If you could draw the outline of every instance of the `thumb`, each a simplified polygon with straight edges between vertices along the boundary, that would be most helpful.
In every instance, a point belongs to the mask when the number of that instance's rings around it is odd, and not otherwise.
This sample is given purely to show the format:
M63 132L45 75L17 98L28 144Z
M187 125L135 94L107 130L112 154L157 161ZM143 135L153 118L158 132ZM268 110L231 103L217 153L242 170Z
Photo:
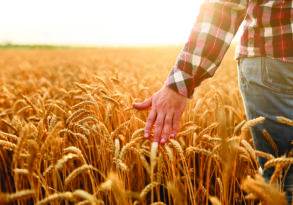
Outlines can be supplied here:
M149 98L142 102L135 103L134 102L133 107L138 110L142 110L146 109L150 107L152 103L152 97Z

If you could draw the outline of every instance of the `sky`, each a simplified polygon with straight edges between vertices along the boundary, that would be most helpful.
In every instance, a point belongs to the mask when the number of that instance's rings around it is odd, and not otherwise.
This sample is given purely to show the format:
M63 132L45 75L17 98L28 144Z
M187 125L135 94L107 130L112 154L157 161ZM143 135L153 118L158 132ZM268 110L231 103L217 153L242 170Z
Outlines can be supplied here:
M0 43L10 42L14 43L27 44L88 45L143 45L166 44L181 44L186 41L194 23L199 9L201 0L24 0L0 0L1 9L0 16Z

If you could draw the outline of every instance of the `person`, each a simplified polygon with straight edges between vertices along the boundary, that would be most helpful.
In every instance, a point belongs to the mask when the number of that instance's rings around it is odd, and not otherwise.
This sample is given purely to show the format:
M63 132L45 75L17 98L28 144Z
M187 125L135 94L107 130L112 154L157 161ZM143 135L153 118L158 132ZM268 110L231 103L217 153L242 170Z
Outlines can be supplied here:
M152 128L154 127L153 140L164 145L170 138L174 138L179 128L180 119L187 103L187 99L192 97L195 88L199 86L203 80L213 76L221 62L234 36L242 23L243 29L240 44L236 52L236 59L238 59L238 77L241 94L244 103L246 115L248 119L264 116L266 120L262 124L255 126L251 131L256 149L270 153L277 157L281 156L292 150L293 127L278 123L276 116L283 116L293 120L293 4L293 0L206 0L201 4L201 9L188 40L178 56L175 64L162 88L144 101L132 105L139 110L150 109L145 128L145 137L149 139ZM286 176L284 186L290 205L292 200L293 184L293 171L292 166ZM277 153L262 137L263 130L267 130L274 140L278 148ZM272 174L272 170L265 170L263 174L267 181ZM260 165L264 167L265 159L259 158Z

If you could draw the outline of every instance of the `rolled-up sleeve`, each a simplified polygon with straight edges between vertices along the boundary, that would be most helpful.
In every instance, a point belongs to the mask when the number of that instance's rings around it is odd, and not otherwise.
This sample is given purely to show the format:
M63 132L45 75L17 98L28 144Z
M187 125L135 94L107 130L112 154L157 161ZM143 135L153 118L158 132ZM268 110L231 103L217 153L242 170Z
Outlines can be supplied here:
M191 33L187 42L179 54L175 64L166 81L166 85L180 94L189 98L191 98L196 87L205 79L213 76L215 72L222 60L230 44L246 14L247 4L247 0L207 0L202 3L200 11Z

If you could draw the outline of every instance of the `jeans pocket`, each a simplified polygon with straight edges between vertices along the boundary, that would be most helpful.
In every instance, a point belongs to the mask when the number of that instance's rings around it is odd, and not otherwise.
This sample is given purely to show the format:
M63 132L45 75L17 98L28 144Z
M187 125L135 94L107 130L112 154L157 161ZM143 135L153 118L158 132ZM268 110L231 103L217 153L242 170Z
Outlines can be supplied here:
M262 61L261 69L262 81L265 86L269 89L275 92L282 94L293 95L293 64L291 63L283 62L279 60L273 59L266 57L264 57Z
M261 82L260 72L261 62L261 58L259 57L255 57L253 58L243 58L239 63L239 80L243 87L247 88L252 86L259 85Z

